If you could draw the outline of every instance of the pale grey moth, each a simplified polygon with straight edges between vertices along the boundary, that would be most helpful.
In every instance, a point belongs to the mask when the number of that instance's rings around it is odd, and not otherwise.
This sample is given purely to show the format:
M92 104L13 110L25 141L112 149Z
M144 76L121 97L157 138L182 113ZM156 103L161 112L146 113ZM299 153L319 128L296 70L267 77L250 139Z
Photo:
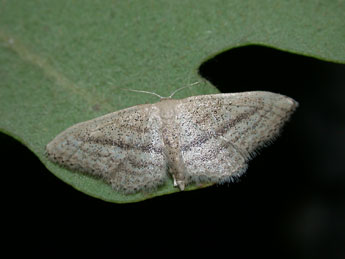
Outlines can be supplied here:
M195 183L221 183L228 182L244 173L247 168L247 162L254 155L256 150L275 138L283 125L289 118L298 105L296 101L283 95L261 91L250 92L204 95L180 99L163 98L155 104L144 104L117 111L91 120L74 125L61 133L47 145L46 152L50 160L69 169L82 172L101 177L112 186L114 190L127 194L131 193L151 191L164 184L169 177L173 177L174 185L183 191L186 186Z

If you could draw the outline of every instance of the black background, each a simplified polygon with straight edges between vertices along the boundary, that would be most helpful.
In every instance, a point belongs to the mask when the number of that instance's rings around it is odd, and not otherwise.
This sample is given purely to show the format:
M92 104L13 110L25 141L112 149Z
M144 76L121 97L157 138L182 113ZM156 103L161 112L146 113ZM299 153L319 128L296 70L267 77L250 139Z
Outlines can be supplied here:
M113 258L124 252L128 255L136 254L180 257L187 254L198 256L222 254L234 258L249 258L261 256L279 258L345 258L345 71L345 66L260 46L248 46L227 51L202 64L200 74L219 88L221 92L236 92L258 90L277 92L293 98L299 102L300 106L274 144L262 150L260 155L250 162L248 171L238 182L189 192L182 192L131 204L114 204L93 198L77 191L51 174L27 148L4 134L0 134L3 196L2 203L4 248L7 244L15 244L17 249L11 249L12 254L20 252L51 255L61 252L67 255L66 247L78 253L97 254L109 253Z

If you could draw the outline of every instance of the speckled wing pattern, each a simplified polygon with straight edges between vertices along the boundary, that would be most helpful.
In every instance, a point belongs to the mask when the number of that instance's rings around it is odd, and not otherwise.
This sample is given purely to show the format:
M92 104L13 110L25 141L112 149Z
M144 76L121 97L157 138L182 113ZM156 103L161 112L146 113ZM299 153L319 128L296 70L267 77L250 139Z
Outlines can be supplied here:
M126 194L153 190L165 183L170 173L174 181L174 185L182 190L188 185L194 183L221 183L230 181L235 177L239 176L246 170L248 160L254 155L256 150L275 138L298 104L291 98L274 93L257 91L240 93L195 96L180 100L164 99L155 104L138 105L74 125L61 133L51 142L47 145L46 150L49 159L69 169L99 176L112 185L115 190Z
M197 96L184 99L176 107L177 120L180 126L180 148L182 153L182 157L186 168L186 176L187 184L194 182L203 182L220 183L229 181L234 177L239 176L247 169L247 161L255 154L255 150L263 146L276 137L285 121L288 119L297 106L297 102L292 99L285 96L268 92L258 92L251 92Z
M125 193L133 193L142 190L151 190L162 184L166 181L167 175L166 161L162 153L163 145L160 134L161 125L161 121L157 113L159 112L155 106L151 105L139 105L102 116L89 121L79 123L67 129L61 133L51 142L46 146L46 153L51 160L69 169L102 177L111 184L115 190Z

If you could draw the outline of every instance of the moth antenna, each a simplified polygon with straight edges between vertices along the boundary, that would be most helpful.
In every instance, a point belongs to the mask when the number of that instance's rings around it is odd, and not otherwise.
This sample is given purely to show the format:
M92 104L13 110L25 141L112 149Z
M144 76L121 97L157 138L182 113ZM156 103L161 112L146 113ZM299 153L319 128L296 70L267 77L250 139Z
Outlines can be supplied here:
M174 91L172 93L168 98L170 99L171 98L178 92L181 90L186 88L189 87L199 84L201 82L195 82L191 84L177 89Z
M144 93L154 95L160 98L161 99L171 99L176 93L185 88L193 86L198 84L201 82L195 82L191 84L177 89L174 91L173 91L171 95L167 97L164 97L156 93L142 90L137 90L125 88L121 88L122 90L126 90L134 92Z
M160 95L156 93L142 90L136 90L124 88L122 88L122 90L126 90L134 92L144 93L154 95L160 98L160 99L164 99L166 97L163 97Z

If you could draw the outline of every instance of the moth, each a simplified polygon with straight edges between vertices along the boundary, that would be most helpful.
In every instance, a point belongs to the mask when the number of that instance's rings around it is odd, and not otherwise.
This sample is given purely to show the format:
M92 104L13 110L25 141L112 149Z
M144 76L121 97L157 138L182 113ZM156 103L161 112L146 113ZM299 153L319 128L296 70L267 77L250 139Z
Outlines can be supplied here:
M283 125L299 104L287 96L263 91L217 94L194 96L183 99L162 98L158 103L138 105L121 110L84 122L75 125L67 129L54 138L46 147L46 154L50 160L73 171L77 171L101 177L112 186L115 191L127 194L152 191L165 183L171 176L175 186L181 190L190 184L209 183L223 183L231 181L234 177L238 177L246 171L249 160L254 156L257 149L262 147L273 140L279 133Z

